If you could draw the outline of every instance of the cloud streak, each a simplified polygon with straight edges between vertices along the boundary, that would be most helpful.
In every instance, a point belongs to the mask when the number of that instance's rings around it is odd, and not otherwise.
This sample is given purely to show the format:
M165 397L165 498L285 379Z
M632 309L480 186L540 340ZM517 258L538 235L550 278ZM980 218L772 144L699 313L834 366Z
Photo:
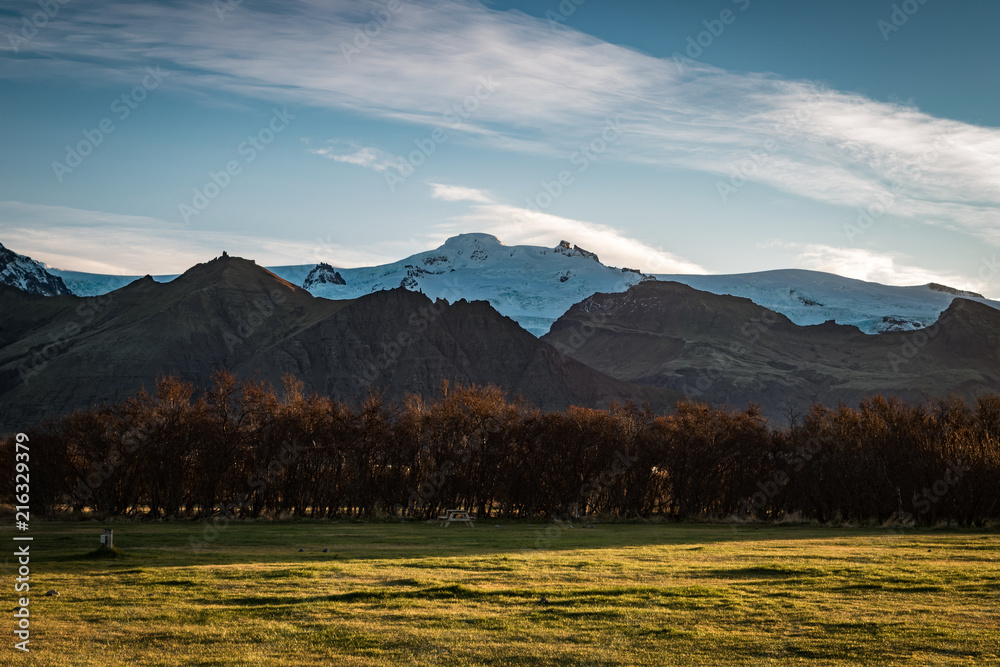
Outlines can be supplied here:
M350 152L346 152L342 147L342 142L332 140L327 147L307 150L310 153L328 158L338 162L355 165L371 169L377 172L383 172L390 168L399 169L402 162L399 158L390 155L374 147L361 147L354 143L350 144Z
M472 229L492 234L508 245L532 245L550 247L566 240L592 251L598 251L602 262L608 265L633 268L649 273L670 273L703 274L707 271L699 265L639 240L626 236L622 231L609 226L555 216L531 209L508 205L497 201L487 192L475 188L434 183L429 183L432 189L432 197L441 201L473 203L470 210L437 227L442 231L440 239Z
M220 89L247 95L357 111L425 126L452 127L473 139L512 150L567 154L601 129L607 119L621 114L624 136L608 151L611 158L653 165L694 169L716 174L722 184L744 177L802 197L853 208L867 208L885 201L888 213L964 232L1000 245L1000 170L1000 130L936 118L912 108L830 90L818 84L759 74L737 74L692 61L683 67L513 12L499 12L472 1L406 2L347 59L344 47L356 46L375 15L346 0L295 0L279 5L245 2L228 15L222 29L209 2L146 4L78 0L25 48L43 57L8 64L7 71L45 68L70 72L75 62L83 69L140 67L152 62L169 63L192 90ZM501 85L489 101L456 128L452 111L492 74ZM375 169L388 169L388 157L360 146L355 152L328 154L331 159ZM751 170L741 167L766 145L776 147Z
M474 204L469 212L458 216L438 227L441 231L440 239L470 230L492 234L508 245L532 245L552 247L565 239L598 254L602 263L613 266L634 268L649 273L702 274L707 273L704 268L681 257L625 235L622 231L605 225L570 219L491 201L479 191L469 188L452 188L448 186L448 196L455 196L454 201L486 202Z
M471 210L441 225L429 236L359 248L340 245L333 234L300 243L272 238L200 230L154 218L0 200L0 235L5 246L56 268L109 275L175 274L226 252L254 260L262 266L296 265L325 262L341 268L381 265L436 246L450 236L472 230L493 234L509 245L525 244L552 247L564 239L597 252L605 264L637 268L647 272L706 273L702 267L628 236L613 228L545 214L494 202L486 192L472 188L434 183L431 196L444 201L472 203Z
M253 259L263 266L296 265L326 261L341 267L366 266L398 260L383 254L386 248L350 248L339 245L330 237L301 242L200 230L154 218L0 200L0 236L5 246L59 269L114 275L175 274L218 256L225 250L234 255Z
M451 202L466 201L487 204L491 204L495 202L489 194L482 190L466 187L434 183L430 183L432 190L432 198Z
M796 265L802 268L836 274L841 276L889 285L904 286L922 285L933 282L961 289L969 289L979 292L989 292L989 282L978 278L952 273L946 273L908 264L905 257L890 253L880 253L864 249L836 247L819 244L778 244L796 252Z

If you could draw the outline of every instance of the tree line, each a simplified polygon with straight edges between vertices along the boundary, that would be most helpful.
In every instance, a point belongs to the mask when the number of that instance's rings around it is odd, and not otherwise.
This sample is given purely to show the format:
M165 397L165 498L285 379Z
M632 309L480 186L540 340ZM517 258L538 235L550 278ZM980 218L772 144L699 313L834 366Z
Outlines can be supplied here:
M302 383L286 377L280 390L221 371L204 391L171 377L119 404L80 411L30 429L32 512L48 516L85 513L89 516L156 519L226 517L432 517L449 508L465 508L484 518L666 517L677 520L746 519L935 524L941 522L977 527L1000 517L1000 395L985 395L972 406L955 397L916 404L875 396L855 408L815 406L792 426L772 427L753 404L744 410L725 410L691 402L679 402L671 414L654 414L649 408L626 403L606 410L572 407L560 412L544 412L495 388L442 385L440 396L431 401L414 395L396 404L374 392L352 404L304 393ZM0 442L0 452L14 467L14 436ZM2 479L7 499L13 497L13 474Z

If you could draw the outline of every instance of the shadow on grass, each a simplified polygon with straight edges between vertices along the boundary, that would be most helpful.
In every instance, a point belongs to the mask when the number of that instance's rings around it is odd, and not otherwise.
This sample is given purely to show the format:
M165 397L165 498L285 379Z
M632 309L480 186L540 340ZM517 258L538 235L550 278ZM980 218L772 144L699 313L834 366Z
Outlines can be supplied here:
M562 608L573 607L583 603L611 602L628 598L641 598L649 602L665 603L671 600L721 598L726 595L715 589L697 586L660 587L652 586L615 586L600 588L574 590L571 595L562 594L558 589L536 588L480 589L460 584L423 586L401 590L397 587L377 589L370 588L331 595L315 596L280 596L270 595L235 597L221 599L200 598L199 603L212 606L245 607L288 606L328 602L341 603L382 603L407 600L447 600L481 602L497 602L503 600L517 600L537 605L540 610L558 611ZM390 586L396 582L386 582Z
M785 565L775 564L765 564L751 567L725 568L718 568L702 570L692 574L698 577L716 579L781 579L804 578L822 576L827 573L817 568L797 568Z
M410 561L432 557L440 559L493 556L498 559L531 557L551 552L657 546L671 546L698 550L720 545L753 542L788 541L886 536L885 529L789 526L622 522L597 525L597 529L568 528L568 524L504 522L498 527L484 525L471 530L447 530L422 522L364 524L318 520L268 523L235 522L215 533L214 539L204 540L205 523L116 523L119 540L126 546L129 561L157 567L240 564L245 563L319 565L370 559ZM121 560L86 551L96 538L94 526L74 522L38 522L32 526L39 549L36 561L69 563L90 560L108 560L110 566ZM792 571L777 565L711 572L707 575L740 578L777 578L814 575L812 571ZM893 538L909 540L957 533L990 540L997 532L988 530L953 531L922 529L909 529ZM501 562L486 569L504 569Z
M114 547L108 547L103 545L95 550L85 554L81 557L82 559L101 560L113 560L125 558L128 556L122 551Z

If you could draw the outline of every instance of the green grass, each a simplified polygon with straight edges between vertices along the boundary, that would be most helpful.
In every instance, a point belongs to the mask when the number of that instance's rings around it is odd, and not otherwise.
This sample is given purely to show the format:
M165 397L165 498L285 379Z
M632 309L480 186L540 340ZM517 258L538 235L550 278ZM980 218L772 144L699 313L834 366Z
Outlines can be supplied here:
M993 532L924 531L897 535L874 529L646 524L605 524L588 529L480 521L475 529L424 524L315 522L231 524L196 552L189 540L204 537L204 523L114 524L117 559L93 558L103 524L33 522L31 607L33 632L30 657L12 650L9 632L0 664L57 665L745 665L999 665L1000 536ZM545 551L532 548L547 527L551 543ZM17 604L12 584L6 586L9 611ZM11 582L14 558L7 557L5 580ZM10 546L13 531L5 526L0 535ZM59 597L43 597L48 588L60 591Z

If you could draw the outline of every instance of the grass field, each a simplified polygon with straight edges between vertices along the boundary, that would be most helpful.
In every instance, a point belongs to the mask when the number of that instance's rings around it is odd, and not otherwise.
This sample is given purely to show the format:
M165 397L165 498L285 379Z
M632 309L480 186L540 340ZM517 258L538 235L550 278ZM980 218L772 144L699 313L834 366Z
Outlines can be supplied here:
M32 523L31 655L15 651L9 631L0 663L39 665L741 665L1000 665L1000 536L995 532L906 532L785 526L735 528L721 525L601 524L592 529L480 521L475 529L457 525L444 529L428 524L315 522L232 524L196 553L189 540L204 537L204 523L114 524L116 545L125 555L117 560L89 558L103 526L96 523ZM8 628L18 598L7 584ZM5 580L12 583L14 558L6 557ZM10 546L13 529L4 528L0 535ZM534 548L549 529L547 549ZM59 597L43 597L48 588L59 590Z

